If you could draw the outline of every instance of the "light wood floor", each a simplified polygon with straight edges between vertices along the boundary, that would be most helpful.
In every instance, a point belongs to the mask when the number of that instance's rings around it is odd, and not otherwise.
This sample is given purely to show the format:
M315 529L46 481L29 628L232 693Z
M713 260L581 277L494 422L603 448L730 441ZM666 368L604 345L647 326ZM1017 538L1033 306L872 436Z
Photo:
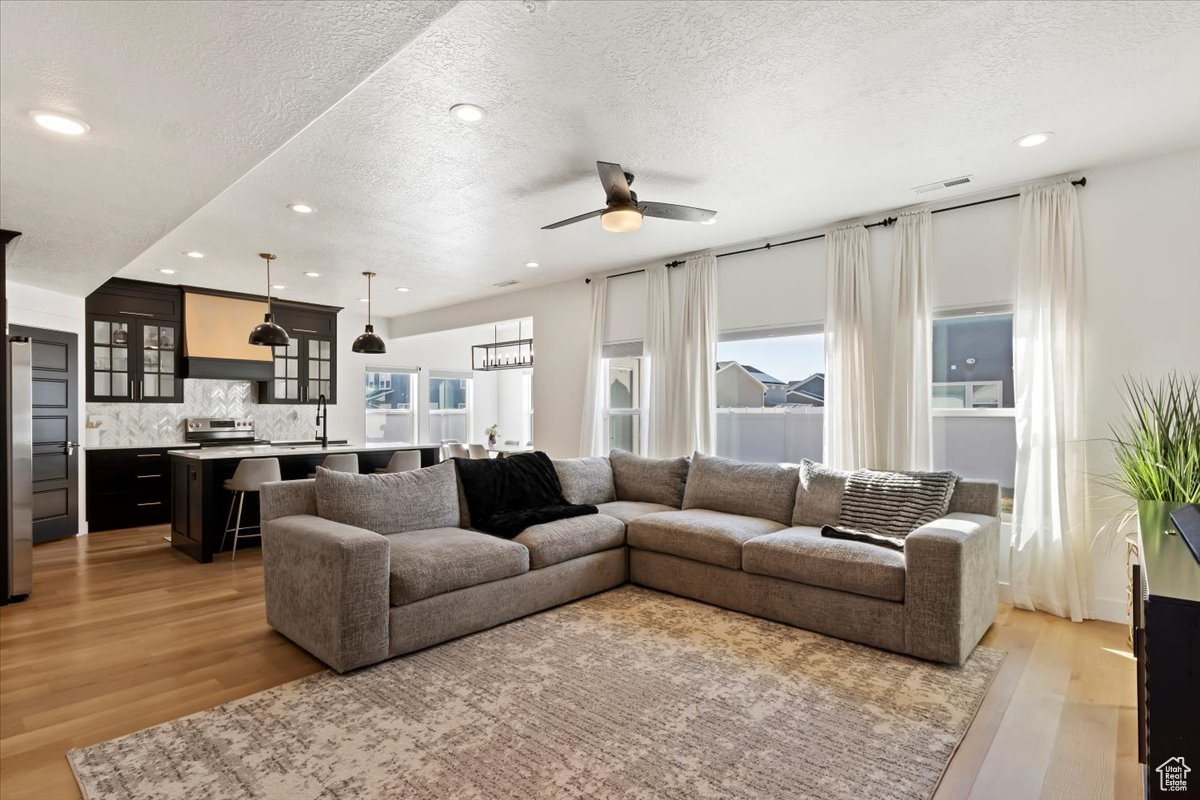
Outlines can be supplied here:
M71 748L89 745L237 698L319 671L321 664L269 629L265 621L259 551L247 549L237 560L201 565L172 550L163 539L164 527L104 533L35 547L34 593L29 601L0 608L0 795L6 800L47 800L79 796L64 753ZM1133 666L1122 626L1095 622L1076 624L1005 606L984 643L1008 651L1008 657L937 793L937 800L964 798L1077 798L1084 800L1138 797Z

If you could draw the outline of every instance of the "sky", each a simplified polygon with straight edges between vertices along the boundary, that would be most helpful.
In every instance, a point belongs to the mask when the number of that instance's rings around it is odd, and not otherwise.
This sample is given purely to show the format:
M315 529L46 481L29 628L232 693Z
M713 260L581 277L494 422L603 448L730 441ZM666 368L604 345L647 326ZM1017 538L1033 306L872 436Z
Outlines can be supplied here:
M731 360L754 367L778 379L789 382L807 377L813 373L824 371L824 335L819 333L799 336L788 336L739 341L719 342L717 346L717 361Z

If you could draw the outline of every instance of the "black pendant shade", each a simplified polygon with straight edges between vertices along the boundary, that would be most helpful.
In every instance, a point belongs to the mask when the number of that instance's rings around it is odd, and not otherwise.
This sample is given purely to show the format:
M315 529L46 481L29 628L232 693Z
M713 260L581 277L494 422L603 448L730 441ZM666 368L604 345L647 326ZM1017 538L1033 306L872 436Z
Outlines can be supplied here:
M255 327L251 332L248 339L249 345L268 346L272 347L281 346L286 347L291 342L288 333L280 326L274 322L271 304L271 290L270 267L271 261L276 259L277 255L266 253L262 253L258 255L266 261L267 312L264 316L264 321Z
M248 341L251 345L287 347L290 341L288 333L273 320L273 314L267 312L264 316L264 321L258 325L251 331Z
M363 332L353 342L351 350L356 353L373 354L381 354L386 353L386 348L382 339L374 331L371 319L371 279L375 276L374 272L367 271L362 273L368 279L368 291L367 295L368 307L368 321Z
M357 353L376 354L382 354L386 352L385 345L381 337L374 333L373 325L367 323L364 333L360 334L354 341L352 345L352 351Z

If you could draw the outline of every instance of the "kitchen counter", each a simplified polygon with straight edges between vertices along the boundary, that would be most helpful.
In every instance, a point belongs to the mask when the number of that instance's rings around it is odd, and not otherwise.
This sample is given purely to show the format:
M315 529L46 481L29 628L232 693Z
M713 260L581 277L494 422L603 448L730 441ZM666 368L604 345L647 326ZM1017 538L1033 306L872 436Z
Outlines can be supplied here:
M239 463L246 458L279 458L282 480L302 480L312 473L327 455L335 453L357 453L360 473L370 474L387 464L394 452L401 450L416 450L421 452L421 466L432 466L440 460L440 445L430 444L396 445L333 445L323 448L318 444L272 445L172 449L166 452L170 463L170 517L172 546L198 561L208 564L222 549L222 538L234 494L224 488L224 481L232 477ZM259 521L258 493L249 491L245 497L241 526L256 534ZM257 536L239 541L238 549L259 546Z
M179 442L174 442L123 444L91 445L83 445L83 449L89 451L105 450L142 449L173 449L198 448L200 445L193 443Z
M222 447L210 447L198 450L168 450L169 455L200 461L252 458L281 457L309 455L324 455L334 453L385 453L390 454L399 450L416 450L439 449L441 445L431 444L416 444L408 445L386 444L353 445L349 444L331 444L324 448L319 444L272 444Z

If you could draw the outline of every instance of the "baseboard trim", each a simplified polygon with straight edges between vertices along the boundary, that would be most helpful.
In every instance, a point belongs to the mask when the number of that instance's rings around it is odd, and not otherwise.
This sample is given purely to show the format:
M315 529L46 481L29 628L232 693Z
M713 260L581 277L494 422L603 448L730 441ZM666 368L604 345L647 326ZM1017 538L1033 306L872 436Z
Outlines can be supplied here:
M1129 624L1129 618L1127 614L1127 598L1098 597L1093 600L1093 614L1088 618L1104 621L1125 624ZM1010 583L1001 580L999 584L999 598L1002 603L1013 604L1013 591Z

